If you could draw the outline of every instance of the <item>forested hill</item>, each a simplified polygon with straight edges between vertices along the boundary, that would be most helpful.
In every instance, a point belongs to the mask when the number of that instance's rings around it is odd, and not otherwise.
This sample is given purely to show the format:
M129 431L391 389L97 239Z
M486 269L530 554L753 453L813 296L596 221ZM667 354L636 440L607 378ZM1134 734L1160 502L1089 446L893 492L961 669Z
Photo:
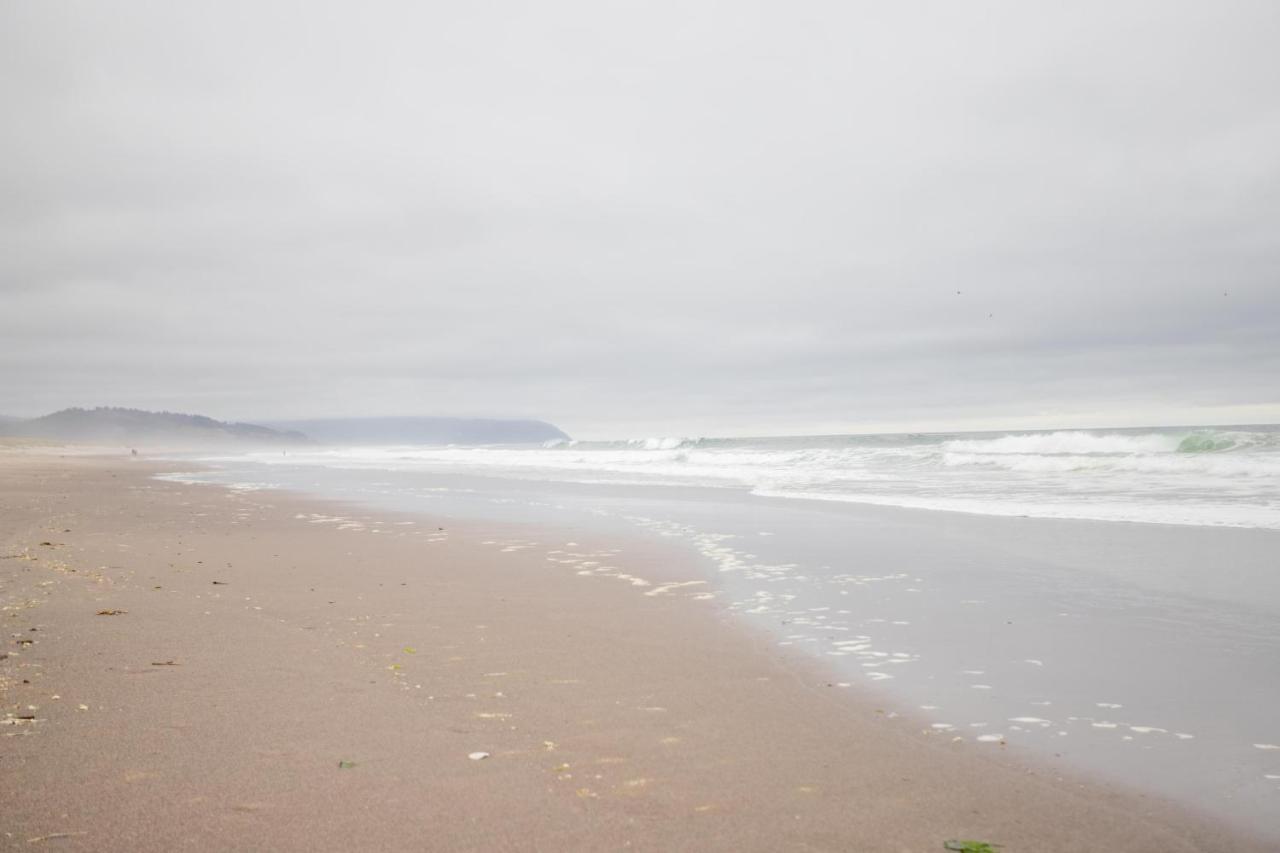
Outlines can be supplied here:
M55 439L75 442L197 444L234 442L238 443L277 444L299 443L307 441L307 436L297 432L279 430L253 424L221 422L207 416L110 407L100 407L92 409L70 408L37 418L0 421L0 434Z

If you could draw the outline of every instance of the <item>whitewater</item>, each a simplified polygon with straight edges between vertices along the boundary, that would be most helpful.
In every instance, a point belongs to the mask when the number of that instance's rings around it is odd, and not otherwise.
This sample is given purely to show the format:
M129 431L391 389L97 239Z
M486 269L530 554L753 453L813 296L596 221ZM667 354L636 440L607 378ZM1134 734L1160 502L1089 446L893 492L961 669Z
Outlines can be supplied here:
M761 438L650 438L615 441L561 441L542 446L422 446L330 447L250 454L248 459L264 463L398 471L431 471L574 483L731 488L770 498L851 502L990 515L1280 529L1280 425L1253 425L1241 426L932 434L854 435Z

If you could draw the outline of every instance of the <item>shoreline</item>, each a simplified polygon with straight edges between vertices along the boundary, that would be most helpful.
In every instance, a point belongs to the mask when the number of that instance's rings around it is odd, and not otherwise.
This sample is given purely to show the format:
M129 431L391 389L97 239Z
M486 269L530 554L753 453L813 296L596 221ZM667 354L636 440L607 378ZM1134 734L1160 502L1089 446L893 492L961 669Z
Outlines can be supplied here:
M997 756L920 733L907 717L890 718L863 690L831 690L819 664L775 648L689 594L637 595L624 583L588 584L571 571L550 571L540 552L480 545L483 525L393 524L349 527L308 517L394 514L277 492L243 492L150 479L160 464L102 457L67 458L30 453L0 459L7 645L3 671L9 759L5 761L6 837L14 844L71 831L59 844L74 849L171 849L182 844L290 849L422 849L531 849L939 849L947 838L979 838L1020 850L1262 850L1269 845L1153 797L1076 777L1013 751ZM628 551L624 571L655 583L668 553Z

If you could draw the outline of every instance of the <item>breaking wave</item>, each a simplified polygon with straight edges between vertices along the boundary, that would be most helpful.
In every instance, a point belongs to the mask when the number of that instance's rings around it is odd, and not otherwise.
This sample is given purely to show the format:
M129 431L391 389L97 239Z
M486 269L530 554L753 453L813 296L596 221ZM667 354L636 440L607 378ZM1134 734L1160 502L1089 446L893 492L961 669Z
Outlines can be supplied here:
M948 450L977 452L987 454L1034 454L1043 455L1066 454L1124 454L1170 452L1178 449L1180 441L1176 435L1151 434L1139 435L1097 434L1079 431L1059 431L1050 433L1013 434L989 439L965 439L949 441L945 444Z
M640 439L632 439L625 442L626 446L638 448L644 450L671 450L679 448L696 446L702 442L702 438L667 437L652 437Z

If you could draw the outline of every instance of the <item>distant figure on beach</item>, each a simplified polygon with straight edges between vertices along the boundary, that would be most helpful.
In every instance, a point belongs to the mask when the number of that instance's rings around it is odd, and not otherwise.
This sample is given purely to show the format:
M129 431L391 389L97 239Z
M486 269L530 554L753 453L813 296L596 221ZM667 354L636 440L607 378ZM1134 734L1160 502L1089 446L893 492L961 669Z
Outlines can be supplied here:
M131 449L131 455L137 457L138 453L136 449Z

